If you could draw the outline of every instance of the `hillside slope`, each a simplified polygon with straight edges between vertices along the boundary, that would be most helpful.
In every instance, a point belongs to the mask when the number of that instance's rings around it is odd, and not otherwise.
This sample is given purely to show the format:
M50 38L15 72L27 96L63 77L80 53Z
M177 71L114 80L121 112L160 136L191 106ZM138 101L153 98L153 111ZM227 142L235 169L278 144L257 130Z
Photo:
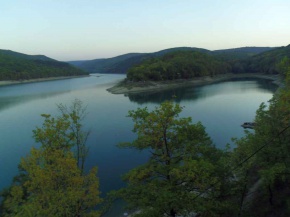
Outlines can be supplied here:
M241 62L241 65L245 68L242 70L244 70L248 72L257 73L276 74L280 71L277 68L277 64L285 57L286 57L290 58L290 45L286 46L277 48L272 50L261 53Z
M65 76L73 76L84 75L89 74L77 68L72 66L68 63L57 61L43 55L28 55L8 50L0 50L0 80L21 80L28 79L43 78Z

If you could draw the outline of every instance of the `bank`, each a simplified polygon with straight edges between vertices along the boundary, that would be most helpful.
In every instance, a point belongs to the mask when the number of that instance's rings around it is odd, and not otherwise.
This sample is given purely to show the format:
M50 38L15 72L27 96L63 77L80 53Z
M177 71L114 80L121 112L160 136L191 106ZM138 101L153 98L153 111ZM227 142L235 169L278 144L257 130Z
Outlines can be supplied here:
M0 86L4 86L18 84L30 83L39 82L49 81L58 80L69 79L74 78L87 77L91 75L82 75L80 76L62 76L56 77L40 78L31 79L15 80L4 80L0 81Z
M273 75L256 73L245 73L241 74L225 74L219 75L212 77L208 76L195 78L186 80L187 79L181 79L170 81L152 81L132 82L123 80L114 86L106 90L113 94L125 94L134 93L149 92L153 92L168 89L179 87L190 86L197 86L209 84L224 81L235 78L260 78L270 80L277 85L280 86L282 85L282 80L281 76L277 75Z

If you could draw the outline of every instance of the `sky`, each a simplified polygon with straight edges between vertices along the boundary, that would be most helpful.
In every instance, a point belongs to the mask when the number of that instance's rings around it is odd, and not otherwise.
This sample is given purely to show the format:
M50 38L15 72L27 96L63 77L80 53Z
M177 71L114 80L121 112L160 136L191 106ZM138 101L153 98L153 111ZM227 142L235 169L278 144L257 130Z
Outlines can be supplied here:
M0 0L0 49L6 49L32 55L42 54L60 61L79 60L84 60L113 57L122 54L134 52L142 53L147 52L154 52L164 49L175 47L197 47L212 50L233 48L249 46L265 46L269 47L284 46L290 44L290 0Z

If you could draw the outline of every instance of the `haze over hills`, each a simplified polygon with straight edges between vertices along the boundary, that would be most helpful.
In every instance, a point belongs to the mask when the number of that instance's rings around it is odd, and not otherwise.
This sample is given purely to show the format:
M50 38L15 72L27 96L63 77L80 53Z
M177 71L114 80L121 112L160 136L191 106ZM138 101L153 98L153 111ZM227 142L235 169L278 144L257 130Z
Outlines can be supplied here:
M243 47L239 48L218 50L212 51L205 49L200 48L184 47L179 47L175 48L171 48L151 53L130 53L118 56L111 58L107 58L90 60L76 61L69 61L69 63L84 70L85 71L91 73L118 73L122 74L127 72L129 68L137 64L138 64L147 59L161 56L167 53L175 51L198 51L203 53L207 53L215 56L219 59L228 61L244 59L260 53L274 49L275 48L269 47Z
M70 64L52 59L43 55L29 55L8 50L0 50L0 80L23 80L41 78L55 77L66 76L73 76L84 75L89 74L82 70L70 65Z

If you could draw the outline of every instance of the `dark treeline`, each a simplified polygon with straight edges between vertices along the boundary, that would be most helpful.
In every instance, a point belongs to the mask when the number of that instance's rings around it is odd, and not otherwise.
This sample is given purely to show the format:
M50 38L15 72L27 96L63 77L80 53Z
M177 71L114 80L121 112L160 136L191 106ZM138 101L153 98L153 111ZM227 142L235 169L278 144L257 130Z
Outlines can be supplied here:
M89 74L70 65L67 63L57 61L40 55L38 56L32 56L18 53L10 51L9 52L1 50L0 53L0 80L20 80L42 78L54 77L65 76L71 76L84 75Z

